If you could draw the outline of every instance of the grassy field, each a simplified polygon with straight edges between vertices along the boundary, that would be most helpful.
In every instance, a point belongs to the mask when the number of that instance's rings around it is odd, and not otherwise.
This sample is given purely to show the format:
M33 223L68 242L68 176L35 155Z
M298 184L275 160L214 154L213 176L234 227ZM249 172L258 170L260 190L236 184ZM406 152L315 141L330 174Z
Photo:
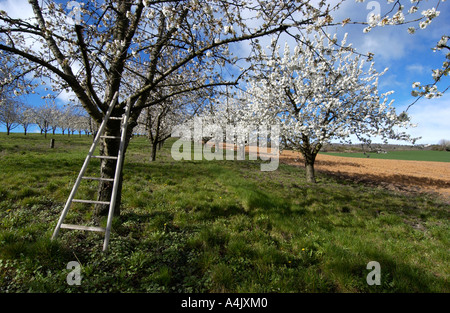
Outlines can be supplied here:
M370 158L377 159L386 159L401 160L424 161L446 162L450 162L450 152L446 151L419 150L404 150L402 151L389 151L385 154L381 153L369 153ZM362 153L327 153L322 154L330 155L348 157L363 158L368 157Z
M0 134L0 292L296 292L449 292L450 270L449 254L450 224L450 206L434 196L423 194L402 194L337 180L319 173L317 185L305 183L303 168L281 164L276 172L261 172L259 161L174 161L170 156L170 142L164 146L156 162L149 162L149 144L145 138L133 138L125 161L122 212L115 220L108 254L101 252L102 234L62 230L57 241L51 242L50 238L59 215L85 157L92 138L83 136L55 136L55 149L49 149L49 139L39 135ZM82 267L82 285L69 286L65 280L69 272L66 268L69 261L78 261ZM370 261L378 261L381 267L381 285L368 286L366 278L370 271L366 267ZM89 221L91 212L86 206L74 207L68 217L71 222ZM87 182L79 189L84 199L94 198L97 185ZM89 175L95 175L99 165L93 160Z

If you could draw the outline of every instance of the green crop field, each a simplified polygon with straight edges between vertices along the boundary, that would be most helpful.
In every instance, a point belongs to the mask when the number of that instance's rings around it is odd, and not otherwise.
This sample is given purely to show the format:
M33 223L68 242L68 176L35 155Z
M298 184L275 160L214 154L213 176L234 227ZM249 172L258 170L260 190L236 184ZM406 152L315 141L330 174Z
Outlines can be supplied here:
M132 138L125 161L121 215L115 219L108 253L101 252L103 234L62 229L57 241L50 240L55 225L92 141L92 137L56 135L55 149L49 149L49 140L40 135L0 134L0 292L300 292L450 292L450 241L450 205L432 194L399 193L340 180L318 173L318 184L306 184L304 169L283 164L274 172L260 172L260 161L174 161L170 155L171 140L158 154L156 162L149 162L150 150L148 141L144 137ZM81 205L72 209L67 218L73 223L89 222L93 213L88 207ZM80 262L82 278L80 285L69 285L66 280L68 273L67 264L72 261ZM369 285L366 280L368 274L367 263L378 261L381 268L381 285ZM95 198L97 185L91 181L80 187L81 198ZM99 164L93 161L88 173L91 177L97 173Z
M401 151L390 151L386 153L368 153L369 157L375 159L385 159L402 160L423 161L446 162L450 162L450 152L446 151L417 150L405 150ZM362 153L327 153L322 154L330 155L347 157L364 158L368 157Z

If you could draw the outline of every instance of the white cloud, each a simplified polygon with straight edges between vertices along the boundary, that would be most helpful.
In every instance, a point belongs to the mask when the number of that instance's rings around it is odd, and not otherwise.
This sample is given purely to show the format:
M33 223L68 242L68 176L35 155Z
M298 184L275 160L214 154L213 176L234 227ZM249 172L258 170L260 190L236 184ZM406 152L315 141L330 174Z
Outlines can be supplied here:
M417 74L423 74L427 72L429 72L429 68L421 64L413 64L406 66L406 70L412 73Z
M56 98L57 101L64 105L70 104L71 100L77 99L75 93L72 91L66 92L68 91L62 90Z
M412 123L417 124L417 127L409 129L408 132L415 137L421 137L423 138L416 143L429 144L435 144L441 139L450 139L450 94L444 94L443 97L435 99L421 99L408 110ZM398 113L406 109L407 105L405 105L398 109Z
M379 79L379 86L378 84L379 90L385 91L383 90L389 91L394 89L395 88L399 88L403 87L403 84L402 80L399 80L397 75L389 71Z
M1 1L0 4L0 10L6 11L10 17L19 19L28 19L34 17L33 11L31 6L28 2L27 0L7 0L5 1Z
M411 38L409 38L407 33L403 33L400 29L400 31L395 31L384 29L379 28L372 31L374 32L368 36L363 36L361 42L355 44L355 46L360 52L367 53L369 52L374 53L376 58L380 58L384 61L388 61L397 60L405 56L407 49L411 43Z
M8 16L15 19L20 19L25 20L30 23L33 23L34 17L33 9L27 0L9 0L5 1L0 1L0 10L7 12ZM43 44L39 40L39 36L32 34L28 34L25 38L25 42L26 46L30 47L33 52L39 52L43 50Z

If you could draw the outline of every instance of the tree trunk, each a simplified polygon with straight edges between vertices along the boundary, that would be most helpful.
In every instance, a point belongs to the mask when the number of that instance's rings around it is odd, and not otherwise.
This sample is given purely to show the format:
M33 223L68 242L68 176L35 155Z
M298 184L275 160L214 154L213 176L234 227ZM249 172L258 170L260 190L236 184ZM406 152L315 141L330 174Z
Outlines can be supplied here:
M101 145L100 150L100 155L117 157L119 152L120 143L120 139L104 139ZM121 197L123 176L123 165L126 149L129 143L131 137L132 129L129 128L126 138L124 150L124 156L122 159L122 170L120 174L119 179L116 200L114 210L114 216L119 216L120 214ZM102 159L100 171L100 176L103 178L107 178L114 179L117 162L117 159ZM111 198L113 186L113 181L100 181L97 196L97 201L111 201ZM107 216L109 211L109 205L104 205L96 204L94 212L94 219L99 220L97 219L103 216ZM119 127L114 127L114 129L106 129L105 135L110 136L116 136L120 137L120 122L118 122ZM116 122L115 120L110 122Z
M308 152L303 154L305 161L306 177L306 181L309 183L316 183L315 173L314 169L314 165L315 159L317 154L313 153L308 153Z
M307 135L302 135L302 142L303 140L302 146L300 150L301 151L304 158L306 173L306 181L309 183L316 183L315 173L314 169L314 165L316 157L322 146L322 143L319 142L311 144L310 139Z
M104 140L101 144L100 151L100 155L106 156L117 157L119 149L120 144L119 140L109 139L102 139ZM100 172L100 178L114 179L117 160L111 159L102 159L101 163ZM107 181L99 181L99 187L97 197L97 201L110 201L112 193L113 186L113 182ZM96 205L95 210L94 217L97 218L103 216L107 216L109 208L109 205ZM116 216L120 214L120 196L121 192L119 192L119 195L116 199L116 206L114 210ZM114 132L108 131L105 132L105 135L112 136L120 136L120 131L118 130ZM121 191L121 184L119 184L119 191ZM120 175L120 180L122 178Z
M314 170L314 164L305 164L306 172L306 178L307 182L312 183L316 183L315 175Z
M156 160L156 153L158 149L158 144L156 141L152 143L151 152L151 157L150 161L152 161L152 162Z

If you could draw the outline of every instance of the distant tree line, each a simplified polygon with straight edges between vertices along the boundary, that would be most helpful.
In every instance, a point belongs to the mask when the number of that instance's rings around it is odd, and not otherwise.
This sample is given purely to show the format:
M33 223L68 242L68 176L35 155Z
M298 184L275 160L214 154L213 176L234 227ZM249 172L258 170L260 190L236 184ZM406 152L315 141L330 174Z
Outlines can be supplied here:
M433 147L434 149L432 150L449 151L450 151L450 140L442 139L438 142L438 145Z
M24 135L26 135L32 125L36 125L42 134L46 137L48 133L55 134L58 130L64 135L74 135L77 131L80 136L83 132L87 135L95 133L97 129L97 124L85 112L82 108L74 106L67 106L61 107L57 105L54 100L46 99L44 104L37 106L32 106L23 102L16 98L5 97L1 99L0 110L0 123L6 127L7 136L13 130L20 126L23 128Z

